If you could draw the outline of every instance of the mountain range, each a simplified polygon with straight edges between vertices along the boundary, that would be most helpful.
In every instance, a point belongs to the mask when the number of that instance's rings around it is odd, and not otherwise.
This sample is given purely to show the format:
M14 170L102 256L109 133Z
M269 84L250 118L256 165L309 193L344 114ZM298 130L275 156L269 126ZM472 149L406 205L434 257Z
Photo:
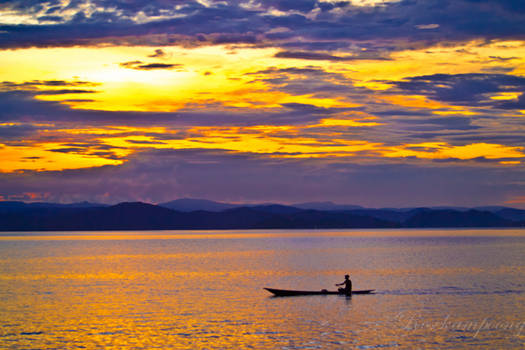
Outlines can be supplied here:
M463 208L446 207L432 208L394 208L372 209L349 205L341 205L328 202L299 203L293 205L267 204L257 204L247 205L223 203L197 199L179 199L173 201L156 205L139 202L128 202L111 205L84 202L68 204L48 203L29 203L8 201L0 202L0 231L82 230L180 230L203 229L301 229L324 228L377 228L482 227L525 227L525 210L503 207Z

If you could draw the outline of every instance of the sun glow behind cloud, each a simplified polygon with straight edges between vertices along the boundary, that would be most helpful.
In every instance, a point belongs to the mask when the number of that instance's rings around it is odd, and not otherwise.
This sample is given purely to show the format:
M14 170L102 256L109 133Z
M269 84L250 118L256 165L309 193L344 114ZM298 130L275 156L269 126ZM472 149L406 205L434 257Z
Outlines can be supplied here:
M425 75L437 71L449 73L466 72L477 69L480 61L505 54L515 49L513 61L522 62L523 47L514 42L492 44L490 49L471 43L459 47L412 50L396 54L392 61L363 60L346 63L277 58L275 49L231 48L227 46L217 46L188 49L177 47L163 47L156 50L163 53L161 58L152 58L152 49L144 47L69 48L53 49L28 49L5 52L0 59L4 80L20 84L30 81L62 80L70 82L90 82L91 94L63 91L52 94L61 87L49 87L35 91L36 99L60 102L75 110L162 112L173 112L215 105L218 109L241 108L246 112L271 111L288 104L309 105L313 108L357 108L367 103L361 97L353 98L337 93L321 96L308 90L296 92L286 88L292 84L274 73L287 70L299 77L315 69L377 92L368 96L370 102L381 102L389 105L427 111L440 115L473 115L477 112L472 107L452 105L423 96L381 92L392 90L392 82L410 75ZM221 128L184 126L183 130L192 136L175 140L157 140L153 137L120 136L100 137L93 140L106 144L112 153L82 151L61 152L57 142L30 142L21 146L4 146L1 151L3 155L2 172L23 169L52 170L123 163L128 155L141 148L174 149L203 148L220 148L231 151L276 154L287 157L353 156L360 152L368 152L390 158L414 157L424 159L522 158L524 149L495 144L477 143L461 146L451 146L444 142L415 144L399 144L385 147L383 142L342 139L338 128L373 128L386 124L374 116L357 112L343 112L321 115L318 120L276 131L275 127L266 126L242 128L225 125ZM510 100L518 98L521 94L514 92L504 92L490 96L494 100ZM456 64L441 66L455 54ZM62 130L63 134L75 135L75 128ZM512 161L506 160L502 164L519 164L519 160ZM332 78L327 78L326 83L338 83ZM465 55L457 55L458 51L469 52ZM304 88L315 82L307 81ZM308 132L310 137L300 136ZM96 130L87 133L96 134Z

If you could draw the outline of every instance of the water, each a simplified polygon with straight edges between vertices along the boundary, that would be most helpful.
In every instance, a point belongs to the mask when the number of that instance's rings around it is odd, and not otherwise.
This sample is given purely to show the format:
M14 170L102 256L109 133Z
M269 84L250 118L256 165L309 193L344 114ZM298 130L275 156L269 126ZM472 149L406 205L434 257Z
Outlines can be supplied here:
M364 349L387 348L524 348L525 339L525 230L320 230L274 231L223 231L191 232L169 231L56 233L4 233L0 235L0 349L60 349L277 348L286 349L347 348ZM334 283L341 282L345 273L350 273L355 289L377 289L376 295L334 296L313 296L282 298L270 297L263 287L299 289L335 289Z

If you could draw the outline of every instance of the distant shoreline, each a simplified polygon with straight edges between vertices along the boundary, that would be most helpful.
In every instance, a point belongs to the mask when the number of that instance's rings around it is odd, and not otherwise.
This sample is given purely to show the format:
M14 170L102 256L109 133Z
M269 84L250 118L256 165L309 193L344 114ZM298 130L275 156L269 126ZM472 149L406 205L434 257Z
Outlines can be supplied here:
M294 237L301 237L305 236L314 237L352 237L356 238L375 237L450 237L449 232L462 232L460 236L454 237L521 237L525 235L525 227L445 227L419 228L348 228L326 229L319 228L313 229L240 229L174 230L152 229L144 230L140 229L116 230L38 230L0 231L0 241L32 239L36 237L52 237L54 241L58 236L68 240L71 236L76 239L84 237L89 240L92 234L102 234L101 239L112 239L123 236L130 237L136 236L142 240L146 235L148 239L182 239L239 238ZM501 231L501 235L492 234L496 230ZM354 236L350 233L365 234ZM517 232L514 234L506 234L509 232ZM421 236L421 232L428 233ZM470 234L463 234L463 232L470 232ZM488 234L482 234L485 230Z
M403 209L367 209L327 210L305 209L275 204L237 207L215 211L200 210L186 211L175 210L157 205L138 202L127 202L111 206L97 205L64 205L49 203L35 205L18 202L0 202L0 232L51 231L110 231L119 230L123 231L158 230L201 230L308 229L392 229L415 228L514 228L525 227L525 210L495 207L490 210L466 209L462 210L452 209L421 208Z

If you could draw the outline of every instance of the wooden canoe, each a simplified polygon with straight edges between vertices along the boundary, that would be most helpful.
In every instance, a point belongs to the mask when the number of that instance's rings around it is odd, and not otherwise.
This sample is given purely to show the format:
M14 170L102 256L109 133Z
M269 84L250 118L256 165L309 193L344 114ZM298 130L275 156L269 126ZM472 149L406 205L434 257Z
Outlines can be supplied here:
M314 295L345 295L345 292L323 290L317 291L312 291L292 290L288 290L269 288L263 288L276 296L291 296ZM374 290L356 290L352 291L352 295L357 294L373 294Z

